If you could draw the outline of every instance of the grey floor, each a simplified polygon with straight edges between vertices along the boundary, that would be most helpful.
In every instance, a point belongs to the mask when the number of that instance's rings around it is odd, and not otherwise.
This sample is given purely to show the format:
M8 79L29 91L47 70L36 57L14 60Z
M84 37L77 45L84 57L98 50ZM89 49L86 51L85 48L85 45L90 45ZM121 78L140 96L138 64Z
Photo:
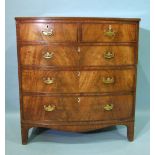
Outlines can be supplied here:
M19 120L19 114L6 114L6 155L140 155L149 155L149 137L150 139L149 132L149 112L136 112L135 134L135 138L134 142L128 142L126 136L126 126L121 126L113 127L102 130L96 132L86 133L75 133L63 132L45 129L31 129L29 133L29 140L30 142L26 145L21 145L20 127Z

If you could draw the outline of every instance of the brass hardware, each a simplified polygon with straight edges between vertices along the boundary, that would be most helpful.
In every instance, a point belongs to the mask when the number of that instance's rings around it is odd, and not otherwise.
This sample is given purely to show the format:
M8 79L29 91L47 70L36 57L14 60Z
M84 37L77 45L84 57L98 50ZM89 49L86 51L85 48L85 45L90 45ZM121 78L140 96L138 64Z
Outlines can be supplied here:
M43 58L47 59L51 59L53 57L54 53L53 52L49 53L51 52L45 52L47 53L43 54Z
M44 110L48 112L54 111L56 107L55 105L50 106L52 105L45 106L47 105L44 105Z
M50 79L52 78L48 77L47 78L43 78L43 82L46 84L53 84L54 82L54 78Z
M53 30L49 31L42 31L43 35L48 36L52 36L53 34Z
M47 36L51 36L54 35L53 30L54 29L49 30L49 28L47 24L46 29L45 31L42 31L43 35Z
M113 109L114 105L112 104L107 104L104 106L104 110L109 111Z
M79 104L80 102L80 98L78 96L77 101Z
M77 51L80 52L81 50L79 46Z
M104 31L104 35L110 37L115 37L116 34L115 30L114 32L111 25L109 25L108 29Z
M114 58L114 52L109 51L105 51L104 54L104 58L106 59L110 59Z
M103 83L106 84L113 84L115 82L114 77L105 77L107 78L103 78Z

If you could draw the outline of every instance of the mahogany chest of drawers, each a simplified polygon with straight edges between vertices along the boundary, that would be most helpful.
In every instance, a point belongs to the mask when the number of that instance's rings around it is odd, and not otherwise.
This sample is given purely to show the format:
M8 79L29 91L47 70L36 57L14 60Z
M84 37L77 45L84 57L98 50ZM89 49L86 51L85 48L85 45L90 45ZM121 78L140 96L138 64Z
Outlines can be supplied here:
M136 70L138 55L138 45L139 19L104 18L56 17L16 17L17 41L18 60L19 80L20 100L21 122L22 143L26 145L28 138L28 130L33 127L42 127L66 131L84 132L98 129L110 126L119 125L123 125L127 126L127 136L129 141L132 141L134 136L134 120L135 106L136 84Z

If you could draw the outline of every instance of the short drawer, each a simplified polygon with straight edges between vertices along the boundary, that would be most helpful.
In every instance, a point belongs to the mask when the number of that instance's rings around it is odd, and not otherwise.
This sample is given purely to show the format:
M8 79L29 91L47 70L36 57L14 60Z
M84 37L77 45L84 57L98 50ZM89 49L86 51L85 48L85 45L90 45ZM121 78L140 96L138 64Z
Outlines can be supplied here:
M93 93L108 92L129 91L133 91L135 87L135 69L128 69L122 70L112 69L114 70L94 71L58 71L34 70L24 70L22 74L22 87L23 91L30 92L39 92L58 93L86 93L84 92Z
M132 95L124 95L122 96L107 96L91 97L93 96L85 97L54 97L32 96L24 96L23 99L23 112L24 120L39 121L91 121L95 121L99 120L108 121L124 119L128 119L132 117L133 115L133 107L134 99Z
M46 46L35 45L31 46L21 46L20 48L20 52L21 64L24 65L32 65L49 66L61 67L74 66L78 66L79 62L79 58L77 50L77 47L71 46L54 45Z
M76 42L77 40L77 26L76 24L56 23L22 23L23 24L19 24L19 40L22 41L38 41L55 42Z
M80 55L80 59L79 57L80 62L80 66L108 66L125 65L132 65L138 63L135 61L137 61L135 57L136 55L136 50L134 46L122 46L116 45L118 46L81 46Z
M135 42L137 38L137 34L136 29L137 31L137 25L135 24L122 24L116 23L118 24L105 23L107 24L82 24L82 42Z

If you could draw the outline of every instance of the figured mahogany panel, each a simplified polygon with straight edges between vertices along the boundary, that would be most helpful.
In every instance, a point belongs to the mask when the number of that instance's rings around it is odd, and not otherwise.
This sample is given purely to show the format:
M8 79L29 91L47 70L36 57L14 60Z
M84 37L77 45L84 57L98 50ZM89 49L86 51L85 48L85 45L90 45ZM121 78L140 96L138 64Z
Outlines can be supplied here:
M23 91L38 92L43 92L56 93L54 92L61 93L80 93L91 92L95 93L102 92L107 92L128 91L133 91L134 89L135 74L135 70L133 69L119 70L114 69L116 70L108 70L100 71L102 70L96 71L79 71L81 72L73 71L60 71L54 72L56 71L30 70L24 70L22 74L22 83L23 83L22 87ZM52 84L48 84L44 83L44 80L48 79L52 80ZM114 83L107 83L105 82L109 79L108 78L112 79Z
M68 23L69 24L61 23L26 23L20 23L19 26L19 40L22 41L39 41L56 42L76 42L77 40L77 26L76 24L72 24ZM43 31L52 33L51 35L47 36L43 34Z
M121 70L113 69L115 70L111 70L93 71L82 71L80 72L79 89L80 92L109 92L126 91L133 91L135 87L134 83L135 79L135 70L133 69L127 69Z
M137 25L135 24L125 24L119 23L115 24L111 23L103 24L96 24L92 23L94 24L82 24L82 42L135 42L137 38L136 39L136 35L137 37L136 32L137 34L136 29ZM106 33L110 28L112 32L110 37Z
M32 45L30 46L21 46L20 49L21 64L24 65L35 65L52 66L60 67L71 66L78 66L79 62L79 58L77 50L77 47L71 46L53 45L46 46L36 45L32 46Z
M126 65L132 65L136 63L135 60L135 53L137 52L134 46L122 46L116 45L118 46L81 46L80 56L79 61L80 59L80 66L105 66Z
M22 90L28 92L41 92L56 93L77 92L79 88L78 82L78 79L77 72L71 71L62 71L56 72L56 71L30 70L23 70L22 75ZM44 82L48 82L48 81L52 83L50 84L48 84Z
M50 120L59 121L89 121L102 120L106 121L111 120L127 119L132 117L133 111L133 106L134 100L132 95L126 95L122 96L108 96L90 97L92 96L86 97L64 97L60 98L52 97L27 96L23 96L23 106L24 120L41 121L52 121ZM46 111L43 106L55 106L54 110L50 111ZM114 106L111 110L107 110L104 108L108 105L110 104Z

